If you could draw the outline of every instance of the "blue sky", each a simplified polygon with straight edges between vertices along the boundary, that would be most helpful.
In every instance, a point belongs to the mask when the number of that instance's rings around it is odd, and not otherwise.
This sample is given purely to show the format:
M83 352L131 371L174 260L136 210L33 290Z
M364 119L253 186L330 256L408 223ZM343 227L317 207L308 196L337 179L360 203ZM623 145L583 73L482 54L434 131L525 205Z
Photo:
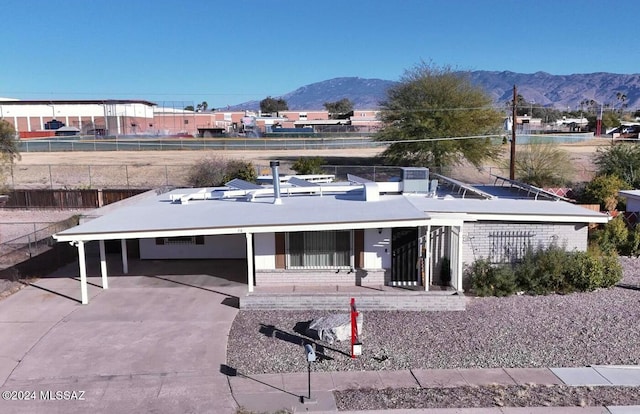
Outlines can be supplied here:
M206 102L214 108L287 93L305 85L333 78L350 76L398 80L404 72L422 61L468 70L512 71L526 73L541 71L557 74L604 72L640 73L640 49L637 44L640 26L632 17L640 10L636 0L367 0L328 0L319 2L286 0L2 0L2 51L0 55L0 96L24 99L144 99L160 103L169 101Z

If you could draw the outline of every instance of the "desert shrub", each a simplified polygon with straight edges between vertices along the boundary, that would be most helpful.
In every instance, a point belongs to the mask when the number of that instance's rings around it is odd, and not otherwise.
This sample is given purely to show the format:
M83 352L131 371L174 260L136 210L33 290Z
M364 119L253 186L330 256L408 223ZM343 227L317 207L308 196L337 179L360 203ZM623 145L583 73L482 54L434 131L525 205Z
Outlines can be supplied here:
M628 233L626 249L624 252L619 253L630 256L636 256L636 257L640 256L640 225L636 225L632 231L631 229Z
M607 211L612 211L618 209L623 209L621 198L618 193L619 191L632 188L627 182L616 175L605 174L597 176L592 180L586 184L581 194L580 201L584 203L596 203L600 204L600 208Z
M229 160L219 157L208 157L196 161L189 169L187 176L187 183L194 187L222 186L227 182L234 178L240 178L247 181L255 182L257 178L256 170L251 162L240 160Z
M516 285L515 274L509 265L493 266L487 260L481 259L476 261L467 269L469 278L471 283L471 287L478 296L507 296L513 294L516 290Z
M256 183L257 178L257 174L256 169L252 163L248 161L238 160L230 160L227 165L227 167L224 178L224 182L227 182L235 178L243 179L243 180Z
M536 251L529 249L519 264L514 268L514 272L517 286L524 292L536 294L542 294L546 293L545 285L538 274L536 262Z
M523 290L542 295L554 292L567 292L572 290L567 284L564 276L566 265L570 255L565 249L557 245L553 244L545 248L537 249L533 254L533 270L534 268L533 281L528 282L536 289L525 289L526 286L521 279ZM517 272L521 269L522 265L518 265Z
M570 180L569 179L574 173L574 169L568 152L555 143L545 142L538 139L532 139L528 145L524 145L518 151L515 161L515 170L517 179L539 187L562 186L567 184Z
M493 266L485 259L476 260L469 268L466 275L470 281L470 287L478 296L506 296L518 291L522 291L532 294L567 293L578 291L592 291L598 288L605 288L613 286L622 279L622 268L615 253L603 252L597 245L584 252L569 252L558 246L552 245L546 248L528 251L523 259L512 267L508 265Z
M614 286L622 280L623 276L623 271L622 266L619 261L617 255L603 254L599 256L602 263L603 273L600 287L607 288Z
M593 255L588 252L575 252L568 261L565 274L567 284L572 290L583 291L592 291L603 285L603 279L604 267L600 257Z
M640 184L640 148L634 143L624 143L605 147L599 147L594 157L594 164L598 167L597 175L617 176L624 182L633 187L637 188Z
M319 157L300 157L295 161L291 167L296 173L301 175L314 174L323 174L324 172L321 167L324 163L324 159Z
M628 226L621 215L619 215L597 230L592 233L592 239L599 247L602 251L607 253L614 252L623 254L627 254L630 247L629 238L630 238Z

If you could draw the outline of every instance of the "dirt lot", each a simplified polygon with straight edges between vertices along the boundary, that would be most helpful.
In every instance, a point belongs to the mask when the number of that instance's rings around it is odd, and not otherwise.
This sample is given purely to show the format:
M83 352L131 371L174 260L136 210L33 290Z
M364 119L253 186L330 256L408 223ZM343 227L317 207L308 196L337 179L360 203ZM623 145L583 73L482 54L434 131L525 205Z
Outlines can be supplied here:
M24 153L14 169L11 185L16 188L92 188L120 186L125 187L156 187L164 185L185 185L186 167L205 157L218 156L230 159L251 160L261 173L269 173L269 160L281 160L282 172L287 172L291 164L300 157L322 157L327 165L376 165L371 159L381 153L381 148L354 148L356 149L288 150L179 151L56 152L52 153ZM560 145L570 153L575 165L576 181L585 181L590 179L594 168L590 157L600 145L609 145L609 140L594 140L587 142ZM448 174L455 178L472 183L487 183L492 181L491 174L505 175L509 174L497 163L485 166L480 170L468 165L454 168ZM508 157L508 149L505 145L505 157Z

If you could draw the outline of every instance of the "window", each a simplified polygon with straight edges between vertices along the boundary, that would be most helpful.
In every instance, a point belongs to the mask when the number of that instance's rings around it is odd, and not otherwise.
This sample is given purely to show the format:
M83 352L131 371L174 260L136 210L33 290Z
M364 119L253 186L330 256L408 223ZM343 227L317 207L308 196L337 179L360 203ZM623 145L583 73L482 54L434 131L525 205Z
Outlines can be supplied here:
M160 237L155 239L155 244L158 245L193 245L191 244L200 245L204 245L204 236L182 236L178 237Z
M528 231L499 231L488 234L491 241L489 256L490 263L513 263L522 260L527 252L531 247L533 238L535 233Z
M288 233L287 242L287 268L313 268L317 269L328 268L351 268L352 247L352 233L348 230L343 231L330 231L296 232Z

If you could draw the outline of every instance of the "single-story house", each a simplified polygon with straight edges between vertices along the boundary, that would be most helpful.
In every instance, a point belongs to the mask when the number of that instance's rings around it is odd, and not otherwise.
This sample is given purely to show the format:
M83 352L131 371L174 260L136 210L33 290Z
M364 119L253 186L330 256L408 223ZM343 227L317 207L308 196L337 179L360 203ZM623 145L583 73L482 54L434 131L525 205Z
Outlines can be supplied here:
M98 242L103 287L108 288L105 241L120 241L123 273L127 273L129 254L141 259L237 259L246 261L248 294L263 287L340 285L349 286L411 286L415 289L428 290L445 286L454 291L461 292L463 267L482 257L496 263L513 261L529 248L557 243L569 249L586 250L588 223L606 223L608 216L579 206L538 188L503 179L501 185L473 186L430 172L427 168L401 168L401 179L390 182L375 182L349 175L346 182L313 182L295 176L282 183L278 170L278 161L272 163L272 184L259 185L235 179L222 188L179 189L157 194L131 202L104 215L53 235L58 242L70 242L78 247L82 303L88 303L85 248L86 243Z

